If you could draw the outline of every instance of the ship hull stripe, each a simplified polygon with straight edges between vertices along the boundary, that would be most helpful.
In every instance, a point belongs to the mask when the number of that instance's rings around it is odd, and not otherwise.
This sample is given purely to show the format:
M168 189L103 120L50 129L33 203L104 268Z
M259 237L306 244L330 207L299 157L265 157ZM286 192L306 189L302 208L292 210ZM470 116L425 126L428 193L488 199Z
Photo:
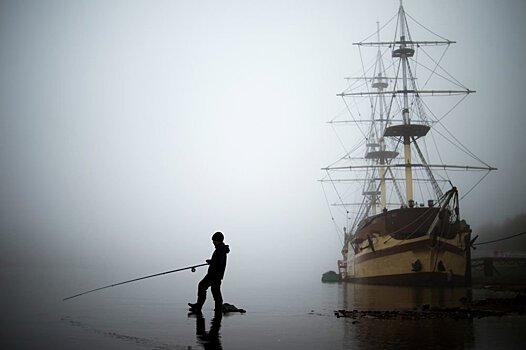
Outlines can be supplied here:
M431 252L430 244L431 240L422 240L414 242L406 243L391 247L377 250L374 252L367 253L363 255L355 257L355 262L358 263L377 258L392 255L410 250L422 250L426 249ZM439 252L448 251L455 254L464 256L464 249L445 242L438 242L439 246L438 250Z

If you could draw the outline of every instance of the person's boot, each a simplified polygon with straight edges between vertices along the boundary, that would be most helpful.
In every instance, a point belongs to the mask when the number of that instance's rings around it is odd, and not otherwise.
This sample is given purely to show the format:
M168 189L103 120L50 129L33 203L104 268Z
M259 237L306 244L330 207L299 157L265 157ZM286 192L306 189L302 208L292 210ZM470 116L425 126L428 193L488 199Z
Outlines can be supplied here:
M196 303L188 303L189 308L190 306L190 311L194 312L198 313L196 312L201 312L201 310L202 306L200 304Z

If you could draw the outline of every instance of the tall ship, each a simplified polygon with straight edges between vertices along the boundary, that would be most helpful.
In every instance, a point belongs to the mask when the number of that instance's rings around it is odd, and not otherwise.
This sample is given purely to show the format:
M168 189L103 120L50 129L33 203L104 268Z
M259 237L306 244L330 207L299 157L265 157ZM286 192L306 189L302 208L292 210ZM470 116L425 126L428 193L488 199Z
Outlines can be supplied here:
M343 156L324 168L324 176L321 180L333 220L342 240L342 259L338 261L339 273L342 279L349 282L406 285L464 285L469 282L470 268L469 259L472 240L470 225L462 218L460 208L461 200L495 168L481 160L462 143L462 138L454 135L445 124L451 121L453 128L466 113L458 107L464 99L475 92L458 81L442 66L446 52L455 42L438 35L421 24L406 12L401 0L398 13L383 26L379 22L368 38L353 44L359 48L359 74L347 79L346 89L337 95L344 101L343 112L330 121L344 149ZM417 32L422 34L423 39L412 38ZM341 128L347 128L346 135L340 132ZM344 222L338 222L338 214Z

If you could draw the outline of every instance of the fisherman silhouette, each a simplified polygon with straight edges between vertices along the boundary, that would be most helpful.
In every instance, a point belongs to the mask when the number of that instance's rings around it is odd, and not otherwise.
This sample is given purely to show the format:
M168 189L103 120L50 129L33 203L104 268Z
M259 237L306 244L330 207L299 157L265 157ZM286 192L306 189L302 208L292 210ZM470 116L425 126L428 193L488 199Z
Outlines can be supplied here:
M227 255L230 251L229 246L224 244L224 235L220 232L215 232L212 237L212 239L215 249L211 258L211 259L205 261L209 264L208 271L204 278L198 283L197 302L195 303L187 303L190 307L190 311L196 313L200 312L206 300L206 291L210 286L215 303L215 308L216 314L222 312L223 305L223 301L220 286L221 288L221 282L224 276L227 260Z

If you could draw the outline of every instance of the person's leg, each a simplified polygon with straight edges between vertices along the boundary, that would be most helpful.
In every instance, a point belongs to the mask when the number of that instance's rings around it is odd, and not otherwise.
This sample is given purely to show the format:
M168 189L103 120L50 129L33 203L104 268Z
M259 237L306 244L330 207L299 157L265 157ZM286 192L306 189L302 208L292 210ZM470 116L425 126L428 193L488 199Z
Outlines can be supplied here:
M197 310L201 310L201 309L204 304L206 300L206 293L207 289L211 286L211 281L207 274L199 283L198 285L197 302L194 304L189 303L189 305L192 309Z
M215 303L215 311L218 312L222 312L223 300L220 287L221 287L221 280L217 281L216 279L211 285L211 290Z

